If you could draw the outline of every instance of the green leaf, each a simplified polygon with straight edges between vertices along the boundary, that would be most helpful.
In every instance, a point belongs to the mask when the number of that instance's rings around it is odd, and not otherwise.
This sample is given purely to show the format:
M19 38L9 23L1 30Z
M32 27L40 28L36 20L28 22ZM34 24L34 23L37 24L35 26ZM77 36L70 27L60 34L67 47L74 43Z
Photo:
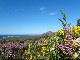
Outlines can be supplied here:
M58 18L61 22L63 26L65 25L63 21L59 18Z
M69 26L70 28L71 23L67 25Z
M63 20L66 21L66 14L64 12L63 16Z
M63 13L61 9L60 11L63 16Z

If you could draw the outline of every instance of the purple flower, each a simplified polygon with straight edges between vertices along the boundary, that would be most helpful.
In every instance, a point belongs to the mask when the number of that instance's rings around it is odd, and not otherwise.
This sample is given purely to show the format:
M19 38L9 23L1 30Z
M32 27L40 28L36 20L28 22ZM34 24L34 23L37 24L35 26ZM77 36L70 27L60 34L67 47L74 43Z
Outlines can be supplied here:
M67 38L64 45L60 44L57 44L57 45L63 52L63 53L67 55L68 53L69 55L72 54L72 35L71 34L68 26L66 26L65 29L67 37Z

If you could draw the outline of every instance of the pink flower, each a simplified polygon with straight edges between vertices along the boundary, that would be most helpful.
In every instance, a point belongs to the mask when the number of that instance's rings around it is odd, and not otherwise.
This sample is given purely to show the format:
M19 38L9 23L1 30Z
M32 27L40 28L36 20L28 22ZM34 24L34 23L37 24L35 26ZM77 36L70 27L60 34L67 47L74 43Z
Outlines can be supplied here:
M62 44L57 44L57 45L63 52L63 53L67 55L68 54L72 54L72 36L69 29L69 26L65 26L65 30L66 32L67 38L64 45Z

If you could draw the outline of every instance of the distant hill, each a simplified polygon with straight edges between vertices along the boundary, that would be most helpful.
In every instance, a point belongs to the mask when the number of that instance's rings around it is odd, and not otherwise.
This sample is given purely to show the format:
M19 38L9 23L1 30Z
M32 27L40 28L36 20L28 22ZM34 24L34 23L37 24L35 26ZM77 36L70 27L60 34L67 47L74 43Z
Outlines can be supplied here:
M42 34L42 36L51 36L55 34L55 32L49 31L47 32Z

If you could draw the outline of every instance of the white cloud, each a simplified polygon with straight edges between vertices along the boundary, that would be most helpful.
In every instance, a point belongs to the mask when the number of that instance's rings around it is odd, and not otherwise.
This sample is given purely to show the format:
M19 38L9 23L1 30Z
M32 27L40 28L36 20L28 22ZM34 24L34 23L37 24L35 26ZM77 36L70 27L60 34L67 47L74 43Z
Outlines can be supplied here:
M40 13L44 13L48 11L43 11Z
M46 7L41 7L40 10L44 10L45 8Z
M57 13L53 12L48 15L55 15Z

